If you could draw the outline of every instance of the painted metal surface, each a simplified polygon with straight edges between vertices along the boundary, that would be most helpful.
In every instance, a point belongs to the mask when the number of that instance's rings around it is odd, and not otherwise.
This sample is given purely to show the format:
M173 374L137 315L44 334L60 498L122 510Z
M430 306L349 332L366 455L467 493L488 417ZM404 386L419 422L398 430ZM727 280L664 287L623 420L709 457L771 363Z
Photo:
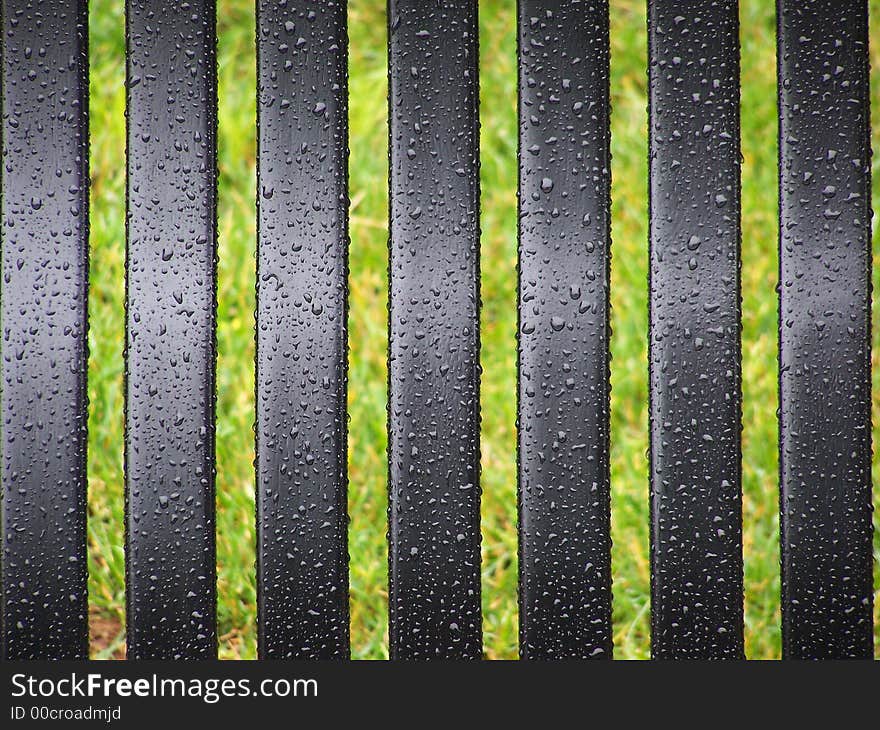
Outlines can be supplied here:
M391 657L400 659L477 658L481 655L479 490L479 206L477 1L473 0L389 0L390 249L389 348L389 597Z
M609 392L610 132L608 3L589 0L520 0L519 7L519 482L520 650L523 659L612 657L609 438Z
M2 655L4 659L80 659L88 657L86 527L88 208L88 99L87 8L84 0L3 0L2 5L2 187L2 282L0 286L0 320L2 359L0 398L2 438Z
M740 191L738 3L734 0L653 0L649 2L650 272L649 328L652 591L652 655L657 658L739 658L743 656L743 589L740 437L741 417L740 358Z
M281 0L261 0L258 4L258 115L257 452L259 654L266 658L347 658L349 649L346 428L347 257L348 247L346 1L288 3Z
M129 0L127 7L127 161L128 165L126 375L126 540L128 657L137 659L210 658L216 654L214 474L216 215L216 115L215 6L213 0L198 0L180 4L149 0Z
M871 235L868 46L868 8L865 0L781 0L778 7L780 146L780 438L783 654L790 658L870 658L873 654L872 615L872 556L870 322Z

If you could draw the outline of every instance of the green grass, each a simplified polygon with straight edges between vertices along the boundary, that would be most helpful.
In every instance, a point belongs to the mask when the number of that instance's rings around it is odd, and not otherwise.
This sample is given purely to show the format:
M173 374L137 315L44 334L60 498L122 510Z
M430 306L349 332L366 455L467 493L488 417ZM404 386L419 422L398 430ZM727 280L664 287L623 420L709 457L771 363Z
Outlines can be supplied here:
M387 657L385 388L387 257L386 124L386 72L384 0L350 0L351 273L349 437L352 654L359 659ZM253 0L219 0L219 278L217 475L219 620L222 658L255 656L253 404L255 93ZM649 577L647 451L646 37L644 0L612 0L613 189L612 342L612 460L615 653L617 657L642 658L649 653ZM481 0L482 158L482 366L483 600L486 656L512 659L517 653L515 466L516 63L513 0ZM776 657L780 654L778 556L776 394L776 130L773 2L742 0L743 293L743 471L747 654L751 657ZM90 309L90 597L96 624L114 626L97 655L118 654L124 622L122 372L124 245L124 25L120 1L91 0L92 254ZM874 149L880 149L880 73L873 75ZM871 0L873 38L880 38L880 0ZM880 426L880 380L875 380L874 427ZM880 344L875 326L874 377L880 379ZM872 47L873 67L880 72L880 44ZM880 182L875 186L874 208L880 210ZM880 157L874 157L874 176L880 181ZM880 250L875 228L875 265Z

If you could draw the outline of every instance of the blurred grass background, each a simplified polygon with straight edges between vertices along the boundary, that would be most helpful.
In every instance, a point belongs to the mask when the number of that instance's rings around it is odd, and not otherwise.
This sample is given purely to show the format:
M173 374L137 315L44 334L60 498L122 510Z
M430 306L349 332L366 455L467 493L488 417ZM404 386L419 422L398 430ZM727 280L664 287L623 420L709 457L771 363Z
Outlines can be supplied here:
M219 632L221 658L255 657L253 410L253 363L255 220L255 65L253 0L218 0L219 124L219 264L217 458ZM387 658L385 388L387 254L385 0L350 0L350 115L351 271L349 436L352 657ZM649 656L649 573L647 451L646 34L644 0L611 0L613 132L612 395L612 446L614 625L615 655L621 659ZM483 602L486 657L515 658L517 651L515 468L516 126L515 1L480 0L482 119L482 434ZM768 658L780 655L778 549L776 297L777 263L775 48L774 2L742 0L743 296L743 447L746 643L748 657ZM89 475L90 594L95 657L121 656L124 646L123 472L122 364L124 295L124 4L119 0L90 0L92 183ZM880 0L872 0L874 145L880 151ZM880 317L875 303L874 372L875 443L880 420ZM874 209L880 211L880 155L874 155ZM880 249L875 218L874 253L876 291ZM875 624L880 650L880 600L875 600ZM875 558L880 557L880 540L875 532Z

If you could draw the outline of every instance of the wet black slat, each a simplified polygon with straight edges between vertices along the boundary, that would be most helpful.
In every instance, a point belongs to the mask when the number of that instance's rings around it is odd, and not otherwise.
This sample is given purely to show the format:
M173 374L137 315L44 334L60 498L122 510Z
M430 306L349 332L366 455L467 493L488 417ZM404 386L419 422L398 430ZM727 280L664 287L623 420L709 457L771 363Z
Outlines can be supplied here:
M168 3L157 0L129 0L127 5L128 147L127 329L126 344L127 647L130 658L210 658L216 654L214 500L214 373L215 357L216 147L215 8L213 0Z
M783 653L790 658L870 658L873 653L872 618L872 563L870 365L870 289L871 245L868 44L868 8L866 0L782 0L778 6L780 155L780 429Z
M2 0L2 113L2 273L0 315L2 366L0 409L2 420L2 655L4 659L79 659L88 657L86 530L86 410L88 238L88 134L87 7L84 0Z
M258 115L259 121L258 194L257 424L259 653L264 658L346 658L349 650L346 476L346 385L347 197L346 1L291 3L263 0L258 3Z
M521 0L519 7L519 193L519 356L520 654L527 659L611 657L610 495L609 490L609 339L610 171L608 3L602 0Z
M389 402L390 641L392 658L478 658L481 653L479 506L478 145L477 0L389 0L390 229Z
M738 7L735 0L655 0L649 2L650 268L650 402L652 550L652 654L659 658L737 658L743 656L743 588L741 535L739 217L740 195Z

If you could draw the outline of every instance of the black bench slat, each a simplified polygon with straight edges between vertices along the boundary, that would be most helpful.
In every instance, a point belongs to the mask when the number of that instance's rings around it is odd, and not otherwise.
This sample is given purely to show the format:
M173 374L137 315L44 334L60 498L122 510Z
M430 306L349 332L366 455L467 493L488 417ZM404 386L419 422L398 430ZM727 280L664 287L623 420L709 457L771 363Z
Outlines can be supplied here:
M266 658L347 658L349 651L346 428L347 181L347 53L345 0L299 3L293 6L270 0L260 0L257 7L258 97L257 446L259 655Z
M2 0L2 96L3 118L2 175L2 312L2 374L0 415L3 433L2 448L2 658L7 659L82 659L88 657L86 526L88 207L88 21L86 0Z
M866 0L780 0L778 22L780 153L780 430L783 655L790 658L869 658L873 655L872 582L870 302L871 240L868 43L868 9Z
M521 0L519 7L519 453L520 655L530 659L612 657L609 455L609 353L610 170L608 2Z
M216 116L215 5L213 0L195 0L182 4L145 0L127 0L127 120L128 168L126 382L126 485L127 649L130 659L210 658L216 655L214 472L214 415L216 232Z
M479 237L477 0L389 0L390 243L389 394L390 651L393 658L478 658L481 654L479 492Z
M652 553L652 656L659 658L739 658L743 656L743 566L742 561L740 431L740 184L738 3L734 0L654 0L649 3L650 271L650 311L649 324Z

